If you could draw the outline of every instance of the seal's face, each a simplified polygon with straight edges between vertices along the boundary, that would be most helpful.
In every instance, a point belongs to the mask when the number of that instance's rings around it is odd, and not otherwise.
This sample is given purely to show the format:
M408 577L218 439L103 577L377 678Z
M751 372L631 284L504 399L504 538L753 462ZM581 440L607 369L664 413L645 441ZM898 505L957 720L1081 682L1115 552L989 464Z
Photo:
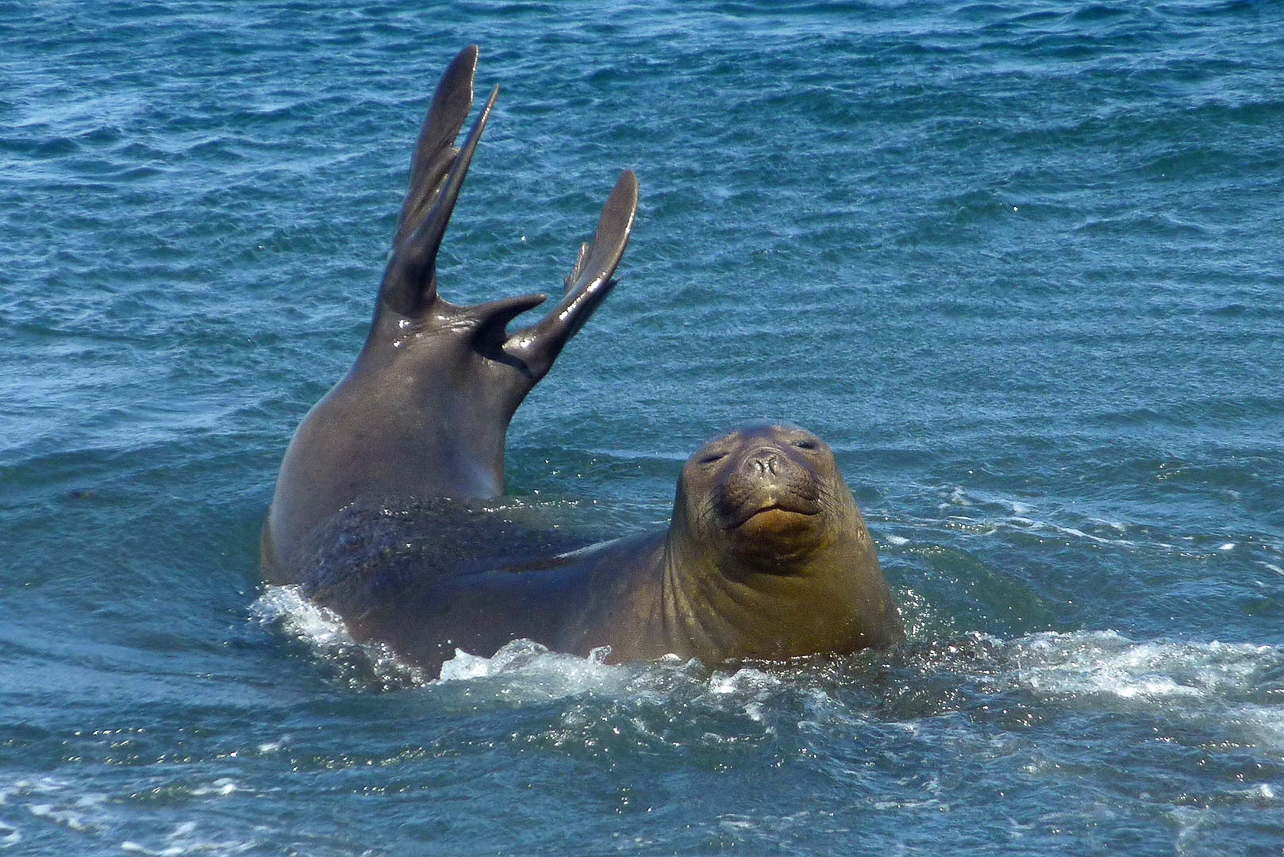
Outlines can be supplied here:
M708 441L687 460L679 481L672 522L665 544L664 620L680 639L669 650L687 652L711 663L737 658L784 658L826 652L846 652L903 639L903 630L868 531L854 499L838 469L831 449L812 433L792 425L753 422Z
M825 544L838 523L847 527L856 509L828 446L811 432L788 424L754 423L731 431L707 442L688 459L683 471L675 517L684 516L683 526L719 552L765 562L780 572L789 572L789 566Z

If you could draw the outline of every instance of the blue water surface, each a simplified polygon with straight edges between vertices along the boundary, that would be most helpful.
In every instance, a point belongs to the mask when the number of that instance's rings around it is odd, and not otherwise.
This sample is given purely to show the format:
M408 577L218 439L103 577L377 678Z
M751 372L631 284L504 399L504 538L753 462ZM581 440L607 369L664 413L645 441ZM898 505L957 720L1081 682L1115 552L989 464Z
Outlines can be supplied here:
M0 3L0 759L0 851L26 855L924 854L1280 855L1284 836L1284 6L1268 2L499 2L66 2ZM559 288L620 169L638 171L642 203L618 287L519 411L508 436L508 505L537 507L562 524L624 535L664 525L681 461L708 435L750 417L788 418L832 444L873 531L912 638L897 651L734 671L679 661L611 666L514 643L491 659L462 655L428 676L350 642L334 619L257 580L257 538L281 455L298 420L348 367L366 332L418 125L443 66L468 42L482 45L478 89L503 88L442 252L442 292L461 303Z

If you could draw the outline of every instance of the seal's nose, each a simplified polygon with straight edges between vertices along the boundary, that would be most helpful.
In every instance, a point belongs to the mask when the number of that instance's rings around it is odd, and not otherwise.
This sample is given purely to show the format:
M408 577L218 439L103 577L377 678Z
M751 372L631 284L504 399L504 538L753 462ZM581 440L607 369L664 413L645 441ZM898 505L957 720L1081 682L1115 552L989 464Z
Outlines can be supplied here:
M747 475L762 478L774 477L780 474L781 466L777 452L769 448L759 448L746 456L741 465L742 471Z

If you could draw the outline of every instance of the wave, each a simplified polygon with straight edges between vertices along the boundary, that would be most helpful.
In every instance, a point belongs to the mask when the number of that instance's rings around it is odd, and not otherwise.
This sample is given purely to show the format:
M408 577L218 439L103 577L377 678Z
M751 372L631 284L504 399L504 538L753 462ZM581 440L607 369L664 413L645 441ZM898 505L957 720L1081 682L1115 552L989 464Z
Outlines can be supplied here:
M428 683L429 677L419 668L400 659L385 646L377 643L359 643L353 639L338 614L305 598L296 585L284 586L269 586L250 606L251 617L265 628L293 643L333 670L336 678L354 689L374 688L384 690L399 689Z
M132 828L129 808L106 793L85 789L85 782L54 776L0 780L0 805L19 811L0 821L0 850L23 846L25 832L33 834L33 847L46 838L43 829L51 825L65 830L83 844L115 840L120 851L130 854L169 855L209 853L230 854L247 852L255 848L256 842L230 840L210 828L218 826L207 819L178 821L166 833L136 838L138 832ZM205 785L197 785L186 791L190 796L223 798L245 790L229 778L219 778ZM23 819L23 811L35 821L29 825Z
M528 640L513 641L488 658L459 651L434 677L402 661L382 646L354 642L336 615L305 600L295 587L270 587L251 607L255 619L305 648L354 689L464 689L474 702L488 699L498 705L584 697L614 704L657 706L670 711L691 707L710 713L734 714L758 723L788 722L791 712L806 721L849 722L873 716L910 725L925 719L960 712L977 714L1005 697L1011 705L1117 713L1142 712L1230 731L1242 744L1284 751L1284 647L1213 641L1134 640L1113 631L1042 632L1006 640L982 634L845 659L811 658L788 664L750 664L717 669L673 656L647 663L606 664L609 648L597 649L587 658L554 652ZM925 707L923 697L948 684L950 691Z

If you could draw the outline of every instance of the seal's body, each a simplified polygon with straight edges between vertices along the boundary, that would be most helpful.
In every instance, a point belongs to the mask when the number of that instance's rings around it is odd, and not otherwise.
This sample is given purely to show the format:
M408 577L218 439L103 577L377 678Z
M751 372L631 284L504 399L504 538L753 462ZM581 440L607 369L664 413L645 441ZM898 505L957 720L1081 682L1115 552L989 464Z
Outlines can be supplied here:
M610 647L609 661L648 659L671 653L713 664L735 659L775 659L888 645L903 638L900 620L867 529L828 447L811 433L793 426L758 422L712 439L689 458L680 478L669 529L540 558L450 555L412 544L402 533L384 542L404 542L399 558L389 558L386 545L377 546L377 559L365 565L359 585L350 574L327 573L326 580L308 588L310 596L345 617L355 638L380 640L406 659L434 670L458 649L488 655L513 639L528 638L556 650L585 655L599 647ZM538 553L515 532L505 539L516 553ZM483 539L496 535L486 531L486 512L466 526ZM456 545L467 530L453 524L440 527ZM458 521L463 511L436 512L435 519ZM419 538L438 539L437 531Z
M357 640L379 640L410 661L435 669L458 649L485 656L518 637L579 655L607 645L612 661L653 658L672 653L713 663L745 658L781 658L886 645L903 638L901 623L863 520L827 446L808 431L784 424L753 423L712 439L693 454L683 469L668 530L564 552L554 542L508 532L493 516L471 511L465 501L502 493L505 432L518 405L613 286L612 276L626 245L637 203L637 179L625 170L605 205L592 243L582 248L561 300L543 319L510 335L505 328L515 316L545 300L540 294L473 306L450 305L436 294L435 257L466 171L495 97L494 91L460 150L452 145L469 111L477 51L470 46L445 71L421 133L392 256L385 273L369 338L349 374L306 415L285 455L263 535L262 567L269 582L301 584L308 596L339 613Z

